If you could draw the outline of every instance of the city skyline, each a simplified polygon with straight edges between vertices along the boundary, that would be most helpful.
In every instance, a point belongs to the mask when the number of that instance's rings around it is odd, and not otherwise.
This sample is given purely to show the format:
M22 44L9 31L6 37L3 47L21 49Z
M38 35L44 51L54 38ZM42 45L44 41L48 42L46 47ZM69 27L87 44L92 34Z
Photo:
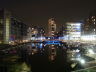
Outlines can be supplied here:
M41 26L47 27L46 26L48 23L47 19L48 21L48 19L53 17L55 18L57 22L56 23L60 25L63 24L68 21L77 20L82 20L88 16L90 12L90 11L95 9L95 1L93 0L89 1L91 0L83 1L84 0L75 1L77 0L72 1L74 0L70 1L69 0L59 1L53 1L55 0L49 1L51 0L43 1L44 0L38 1L39 0L28 1L22 0L24 1L20 0L21 1L13 0L15 1L10 0L6 1L8 0L1 0L0 4L0 8L5 8L11 11L13 16L17 17L27 24L32 26L35 25L35 26L39 24Z
M95 0L57 0L59 1L53 0L0 0L0 63L0 72L76 72L87 72L92 72L96 71L96 15Z

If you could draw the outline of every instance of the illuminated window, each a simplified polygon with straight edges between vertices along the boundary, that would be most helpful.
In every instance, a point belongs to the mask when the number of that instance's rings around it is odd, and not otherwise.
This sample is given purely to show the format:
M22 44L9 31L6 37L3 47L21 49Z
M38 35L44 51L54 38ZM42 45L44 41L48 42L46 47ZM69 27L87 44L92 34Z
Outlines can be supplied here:
M90 17L92 18L96 17L94 16Z

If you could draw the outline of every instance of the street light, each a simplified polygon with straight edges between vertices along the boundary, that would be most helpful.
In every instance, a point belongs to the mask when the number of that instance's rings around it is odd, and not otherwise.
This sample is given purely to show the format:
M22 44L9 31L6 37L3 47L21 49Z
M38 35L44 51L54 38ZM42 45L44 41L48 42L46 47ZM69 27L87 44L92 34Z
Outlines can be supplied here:
M76 59L82 64L85 64L85 60L79 57L79 58Z
M90 54L94 54L94 51L91 49L90 49L88 51Z
M80 60L81 64L85 64L85 60L83 59Z

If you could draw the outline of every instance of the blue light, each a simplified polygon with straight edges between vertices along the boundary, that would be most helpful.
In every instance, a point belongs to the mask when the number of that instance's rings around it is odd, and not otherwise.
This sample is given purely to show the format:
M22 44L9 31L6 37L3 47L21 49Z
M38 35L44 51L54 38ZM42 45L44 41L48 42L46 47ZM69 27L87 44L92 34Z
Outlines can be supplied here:
M45 41L45 44L61 44L60 41Z
M43 44L41 42L40 47L41 48L43 48Z
M32 47L35 47L35 45L36 44L32 43Z

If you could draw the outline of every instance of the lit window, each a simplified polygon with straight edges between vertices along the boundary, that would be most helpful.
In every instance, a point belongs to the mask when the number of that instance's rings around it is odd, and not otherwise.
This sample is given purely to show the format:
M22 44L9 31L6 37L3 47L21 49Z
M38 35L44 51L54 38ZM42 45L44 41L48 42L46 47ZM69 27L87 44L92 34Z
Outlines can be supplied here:
M94 16L91 17L94 18Z

